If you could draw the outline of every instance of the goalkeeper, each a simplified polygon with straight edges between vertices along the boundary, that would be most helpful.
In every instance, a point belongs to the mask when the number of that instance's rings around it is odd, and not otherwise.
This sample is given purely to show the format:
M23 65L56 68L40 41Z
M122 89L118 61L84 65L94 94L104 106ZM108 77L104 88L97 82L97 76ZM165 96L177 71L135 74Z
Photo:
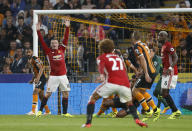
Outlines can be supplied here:
M158 102L157 107L160 108L161 103L163 103L165 108L164 109L162 112L162 113L166 113L169 108L170 110L170 108L167 103L166 101L162 96L161 84L162 76L161 78L163 70L162 63L162 61L160 57L155 54L155 49L153 49L155 48L151 49L151 55L150 53L153 62L156 69L157 76L159 74L160 74L160 78L153 93L153 94L158 100Z

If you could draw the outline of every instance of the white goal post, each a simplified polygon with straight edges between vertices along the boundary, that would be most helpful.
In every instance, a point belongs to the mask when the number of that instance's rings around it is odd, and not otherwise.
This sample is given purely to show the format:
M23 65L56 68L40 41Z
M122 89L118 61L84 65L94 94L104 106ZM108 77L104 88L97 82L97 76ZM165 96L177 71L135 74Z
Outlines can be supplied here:
M192 12L192 8L165 8L161 9L160 8L156 9L100 9L78 10L80 9L76 10L34 10L33 13L33 54L34 56L38 56L38 39L36 29L36 25L38 21L38 15L41 14L95 14L95 13L99 14L104 13L102 14L112 13L110 14L117 13L135 13L133 14L142 13L177 13Z

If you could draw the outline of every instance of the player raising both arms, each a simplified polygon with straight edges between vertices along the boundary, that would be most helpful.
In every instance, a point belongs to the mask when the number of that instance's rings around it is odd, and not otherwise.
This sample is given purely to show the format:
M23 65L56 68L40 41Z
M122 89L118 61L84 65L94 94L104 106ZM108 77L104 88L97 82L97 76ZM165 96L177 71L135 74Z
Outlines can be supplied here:
M106 98L107 98L113 94L118 94L122 103L126 103L126 108L130 108L129 109L137 125L147 127L147 124L144 123L140 121L138 116L136 112L136 108L134 106L132 102L132 96L131 92L130 85L125 67L120 57L116 54L112 53L114 49L114 45L113 41L108 39L105 39L99 42L99 49L102 54L97 58L97 62L99 70L100 75L100 79L104 82L98 87L97 87L91 96L87 106L87 119L86 124L83 124L82 127L91 127L92 117L95 107L95 102L102 97L105 99ZM107 75L106 77L104 76Z
M67 72L66 67L64 55L67 43L68 43L69 33L70 29L69 28L70 24L70 20L66 18L65 23L66 28L65 32L63 42L60 46L59 43L57 39L52 39L50 44L51 48L50 49L44 41L42 36L40 32L40 23L37 24L37 30L38 36L44 52L48 59L50 66L51 70L50 75L48 81L46 94L43 99L40 107L40 111L37 114L37 116L40 116L42 113L43 109L52 93L56 91L58 87L61 89L62 95L62 101L63 113L62 115L66 117L71 117L73 116L68 113L67 114L68 102L68 97L70 89L69 84L68 77L67 79L66 72Z
M35 90L34 88L33 93L32 110L28 113L26 114L29 115L34 115L37 113L35 112L38 101L38 95L39 93L39 97L41 101L42 101L44 94L44 87L46 83L47 79L45 74L44 72L44 68L43 63L38 57L34 56L32 56L33 52L31 49L27 49L26 52L28 59L28 64L30 64L32 68L33 73L33 77L31 81L29 81L30 84L34 83L35 85ZM45 114L51 114L47 105L45 105Z
M175 119L181 115L181 113L177 108L172 98L169 93L170 88L171 89L175 89L176 87L177 80L178 76L177 63L178 57L175 50L171 44L172 43L168 42L168 33L165 31L161 31L159 34L159 43L163 44L162 45L161 52L162 61L163 65L163 69L162 80L161 84L163 96L166 100L166 101L170 107L172 111L172 115L167 119Z
M150 51L147 45L146 44L141 42L141 36L140 32L136 31L134 31L132 35L132 41L134 45L135 54L143 70L143 74L137 79L133 88L133 95L139 102L142 106L146 113L146 117L142 120L144 121L151 117L154 111L154 121L155 121L159 118L161 110L156 106L151 96L146 90L151 88L151 87L156 76L156 71L152 61L150 57ZM153 111L150 110L150 107L152 107Z

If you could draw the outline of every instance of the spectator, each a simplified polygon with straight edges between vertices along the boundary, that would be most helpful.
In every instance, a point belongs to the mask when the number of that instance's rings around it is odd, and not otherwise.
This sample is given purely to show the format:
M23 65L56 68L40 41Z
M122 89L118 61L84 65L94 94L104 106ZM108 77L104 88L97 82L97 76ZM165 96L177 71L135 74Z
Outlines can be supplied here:
M10 66L6 64L3 66L3 72L2 70L1 74L12 74L11 69L10 71Z
M176 8L190 8L190 2L187 0L179 0L179 3L176 4Z
M9 48L7 56L11 58L11 60L12 62L15 57L16 52L17 44L15 40L11 40L13 41L10 41L10 50Z
M95 6L97 5L93 4L92 0L86 0L83 2L82 9L93 9L97 7Z
M45 31L45 35L49 34L48 33L48 27L42 23L42 17L39 17L39 21L41 26L40 25L40 29L43 29Z
M186 39L186 44L188 55L192 57L192 33L190 32Z
M3 0L3 1L0 5L0 10L1 8L0 13L2 14L6 14L4 13L8 10L10 10L10 5L9 0Z
M10 7L10 8L12 12L14 17L17 15L20 10L24 10L25 8L25 4L26 6L25 1L26 0L17 0L13 1L13 2Z
M54 9L59 9L57 10L62 9L70 9L70 7L67 3L66 4L64 0L59 0L59 1L54 7Z
M105 33L103 27L99 25L95 25L98 23L98 19L95 17L93 17L92 21L96 23L89 25L89 26L88 30L89 34L90 37L95 39L97 42L104 39L105 37Z
M32 41L32 31L31 27L27 26L24 22L24 17L20 16L18 19L18 26L17 27L18 37L17 38L19 39L17 39L21 45L21 42L25 41L23 40L28 40Z
M126 9L126 4L121 0L112 0L111 4L111 8L114 9Z
M81 4L79 0L71 0L67 3L69 3L70 9L81 9Z
M80 25L77 31L77 36L78 38L83 36L84 29L85 31L86 29L86 25L84 23L80 23Z
M29 10L27 14L27 16L24 22L25 22L26 25L32 27L33 21L33 12L34 8L33 8L29 9Z
M29 50L32 46L30 42L31 41L25 41L23 45L24 53L28 48Z
M7 19L7 23L4 29L6 30L6 38L10 40L15 40L17 35L17 29L13 24L13 18L12 17L8 17Z
M126 8L126 4L121 0L112 0L111 5L111 9L125 9ZM127 15L124 13L125 14L120 14L120 19L127 19Z
M22 47L21 49L20 47L16 49L16 55L11 66L11 71L14 73L22 73L27 72L25 70L25 66L27 62L27 57L25 57L23 56L23 52Z
M11 10L6 10L5 15L5 16L2 23L2 26L4 29L7 23L7 18L12 17L12 13ZM15 23L13 20L13 25Z
M46 10L48 10L53 9L52 4L48 1L50 0L44 0L43 4L43 8L41 9Z
M157 39L158 34L161 30L165 30L167 28L166 24L165 24L163 19L162 16L159 15L155 17L155 22L151 27L152 37L156 39Z
M50 42L51 38L49 40L48 37L46 36L49 36L45 34L45 30L44 29L40 29L41 34L44 39L44 40L46 43L46 45L47 43L49 47L50 46Z
M178 60L178 64L179 70L180 73L187 72L191 71L190 70L189 56L188 58L187 54L187 50L185 47L181 49L181 56Z
M77 50L77 62L81 72L82 70L83 72L84 67L83 69L84 66L83 65L84 61L83 60L84 48L82 42L78 42L78 43L77 47L78 45Z
M105 26L103 27L105 32L106 36L114 41L116 46L117 46L117 41L118 37L117 39L117 34L115 30L114 29L114 28L107 26ZM105 14L105 24L110 25L111 25L111 14ZM110 5L106 5L105 9L111 9L111 6Z
M24 10L20 10L17 15L16 18L16 25L15 23L16 27L17 27L19 23L18 24L19 19L18 21L19 17L21 18L22 16L25 22L26 18L26 16Z
M8 41L6 37L6 30L4 29L2 29L0 35L0 56L3 56L1 57L5 56L8 50Z
M40 10L41 8L41 7L37 2L37 0L31 0L26 6L25 10L30 11L28 10L33 9Z
M189 30L189 28L188 28L186 20L185 21L184 16L174 15L171 20L168 24L168 30L171 30L170 33L172 37L172 42L171 42L175 48L176 47L180 44L179 43L180 39L184 38L185 39L187 37L188 33L183 31L185 30ZM175 31L177 30L182 30L180 31Z
M5 57L5 63L3 63L10 66L8 67L10 67L12 63L12 59L9 57Z
M99 9L105 9L106 3L106 1L104 0L99 0L97 4L96 3L96 8Z

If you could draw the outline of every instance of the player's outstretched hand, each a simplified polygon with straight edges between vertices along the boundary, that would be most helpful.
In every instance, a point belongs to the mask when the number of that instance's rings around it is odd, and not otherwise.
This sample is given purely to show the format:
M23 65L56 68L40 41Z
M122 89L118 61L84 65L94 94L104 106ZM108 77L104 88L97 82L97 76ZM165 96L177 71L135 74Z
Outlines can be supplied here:
M70 20L71 19L68 18L64 19L64 23L66 27L69 27L70 25Z
M36 29L39 30L40 30L40 25L39 21L36 25Z

